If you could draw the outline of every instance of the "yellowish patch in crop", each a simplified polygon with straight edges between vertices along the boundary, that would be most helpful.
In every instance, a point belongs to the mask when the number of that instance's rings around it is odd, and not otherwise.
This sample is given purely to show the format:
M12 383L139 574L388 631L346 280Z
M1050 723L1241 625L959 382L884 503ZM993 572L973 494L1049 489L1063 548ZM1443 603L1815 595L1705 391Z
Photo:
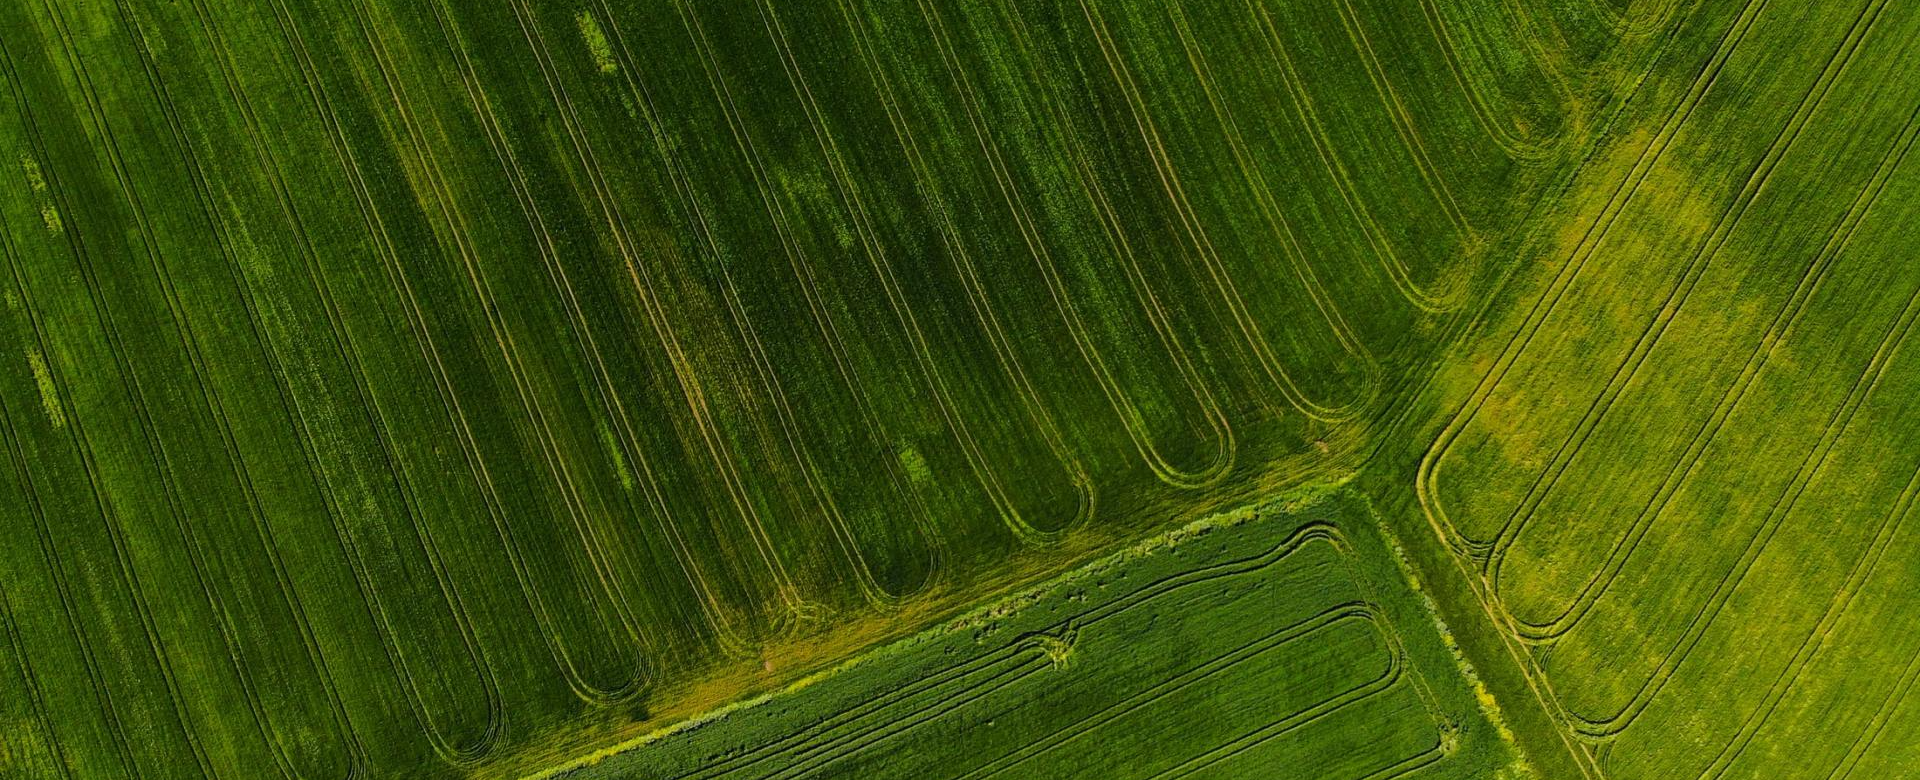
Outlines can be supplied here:
M40 213L44 224L50 232L57 235L63 232L63 221L57 208L50 204L42 206Z
M1035 644L1046 656L1053 667L1062 669L1068 665L1074 654L1074 635L1070 632L1063 632L1059 634L1042 634L1034 637Z
M65 426L65 416L49 369L43 355L37 349L29 348L26 352L27 360L37 388L43 408L53 426L57 428Z
M43 194L47 191L47 185L38 163L32 156L23 155L20 159L20 163L30 188L36 193Z
M613 55L609 41L597 18L587 11L582 11L576 15L576 22L582 37L600 73L611 75L619 71L619 66Z
M910 445L903 445L898 449L897 458L911 481L922 484L932 482L933 478L931 468L922 454L915 448Z
M615 472L623 489L630 492L633 488L633 478L623 453L603 421L596 419L595 424L596 431L606 450L610 455Z
M31 191L42 197L43 202L39 210L43 222L50 232L57 235L63 232L64 224L61 214L51 202L46 200L48 184L37 160L28 155L22 155L20 159L21 167Z

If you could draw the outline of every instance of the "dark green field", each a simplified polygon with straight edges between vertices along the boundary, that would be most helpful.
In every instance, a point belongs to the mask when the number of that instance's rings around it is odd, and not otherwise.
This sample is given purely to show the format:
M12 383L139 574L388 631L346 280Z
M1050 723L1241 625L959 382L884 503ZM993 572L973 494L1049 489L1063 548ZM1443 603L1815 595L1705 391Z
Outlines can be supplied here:
M1269 777L1306 767L1319 777L1517 778L1526 766L1479 703L1425 607L1408 587L1363 498L1343 492L1291 500L1184 527L897 644L876 650L814 682L617 749L615 756L553 776L579 780L607 778L1019 777Z
M10 0L0 10L0 778L497 778L586 769L585 777L1230 777L1851 778L1920 776L1920 550L1907 524L1920 483L1920 366L1905 349L1920 303L1920 181L1907 157L1920 131L1920 8L1891 0L1032 0L657 0Z

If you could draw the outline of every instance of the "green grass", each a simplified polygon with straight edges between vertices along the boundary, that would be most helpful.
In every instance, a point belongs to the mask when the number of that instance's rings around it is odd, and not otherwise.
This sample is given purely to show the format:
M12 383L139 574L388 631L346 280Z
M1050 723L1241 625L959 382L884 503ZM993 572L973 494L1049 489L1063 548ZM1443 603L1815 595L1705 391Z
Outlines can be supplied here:
M1524 777L1528 770L1489 719L1426 609L1403 579L1364 499L1345 490L1273 503L1190 525L861 657L804 684L616 749L613 755L554 776L567 778L842 777L1262 777L1311 773L1324 777Z
M1333 501L1353 579L1278 563L1260 575L1372 589L1376 635L1404 639L1410 672L1459 743L1432 771L1470 776L1508 757L1461 691L1501 702L1516 746L1543 777L1889 776L1912 770L1920 725L1906 695L1920 671L1912 622L1915 371L1905 340L1917 311L1914 12L1890 1L1633 2L964 0L692 3L686 0L24 0L0 4L0 767L6 778L507 777L540 772L764 694L805 687L650 747L667 766L769 735L767 766L863 694L963 662L1031 664L1037 706L1024 722L888 699L862 734L923 721L927 747L832 754L924 775L1025 747L1023 735L1179 677L1166 665L1222 656L1335 602L1130 608L1084 626L1062 668L1035 647L939 631L961 613L1054 578L1186 524L1309 485L1353 480L1399 542L1380 545L1351 496ZM1326 681L1261 665L1302 656L1365 662L1371 636L1342 621L1233 668L1234 727L1283 718L1366 668L1329 662ZM1316 722L1270 748L1311 753L1392 735L1341 759L1390 766L1433 725L1410 710L1346 730ZM1385 548L1393 548L1480 677L1470 680L1437 651ZM1114 730L1112 755L1197 756L1231 741L1193 725L1145 751ZM1281 516L1213 532L1247 557L1284 539ZM1200 568L1198 547L1102 566ZM1060 624L1065 603L1004 616L1023 633ZM1133 631L1147 648L1193 642L1197 656L1122 653ZM960 733L984 716L1009 726L977 743ZM1085 764L1073 747L1032 759Z

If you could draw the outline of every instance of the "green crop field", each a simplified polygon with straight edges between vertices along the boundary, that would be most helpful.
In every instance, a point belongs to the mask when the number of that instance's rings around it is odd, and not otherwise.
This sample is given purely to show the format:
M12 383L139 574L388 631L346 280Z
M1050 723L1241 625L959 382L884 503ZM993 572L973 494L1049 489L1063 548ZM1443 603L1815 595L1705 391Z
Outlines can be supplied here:
M1920 487L1920 368L1907 340L1920 303L1920 8L1892 0L730 0L7 0L0 15L0 778L972 777L1865 778L1920 776L1920 543L1907 523Z
M1311 767L1322 777L1518 777L1514 750L1480 708L1425 608L1405 582L1369 508L1352 493L1270 506L1185 527L893 646L875 650L823 680L624 747L600 763L557 773L573 780L634 777L685 778L917 777L996 778L1088 776L1113 778L1266 777L1290 767Z

